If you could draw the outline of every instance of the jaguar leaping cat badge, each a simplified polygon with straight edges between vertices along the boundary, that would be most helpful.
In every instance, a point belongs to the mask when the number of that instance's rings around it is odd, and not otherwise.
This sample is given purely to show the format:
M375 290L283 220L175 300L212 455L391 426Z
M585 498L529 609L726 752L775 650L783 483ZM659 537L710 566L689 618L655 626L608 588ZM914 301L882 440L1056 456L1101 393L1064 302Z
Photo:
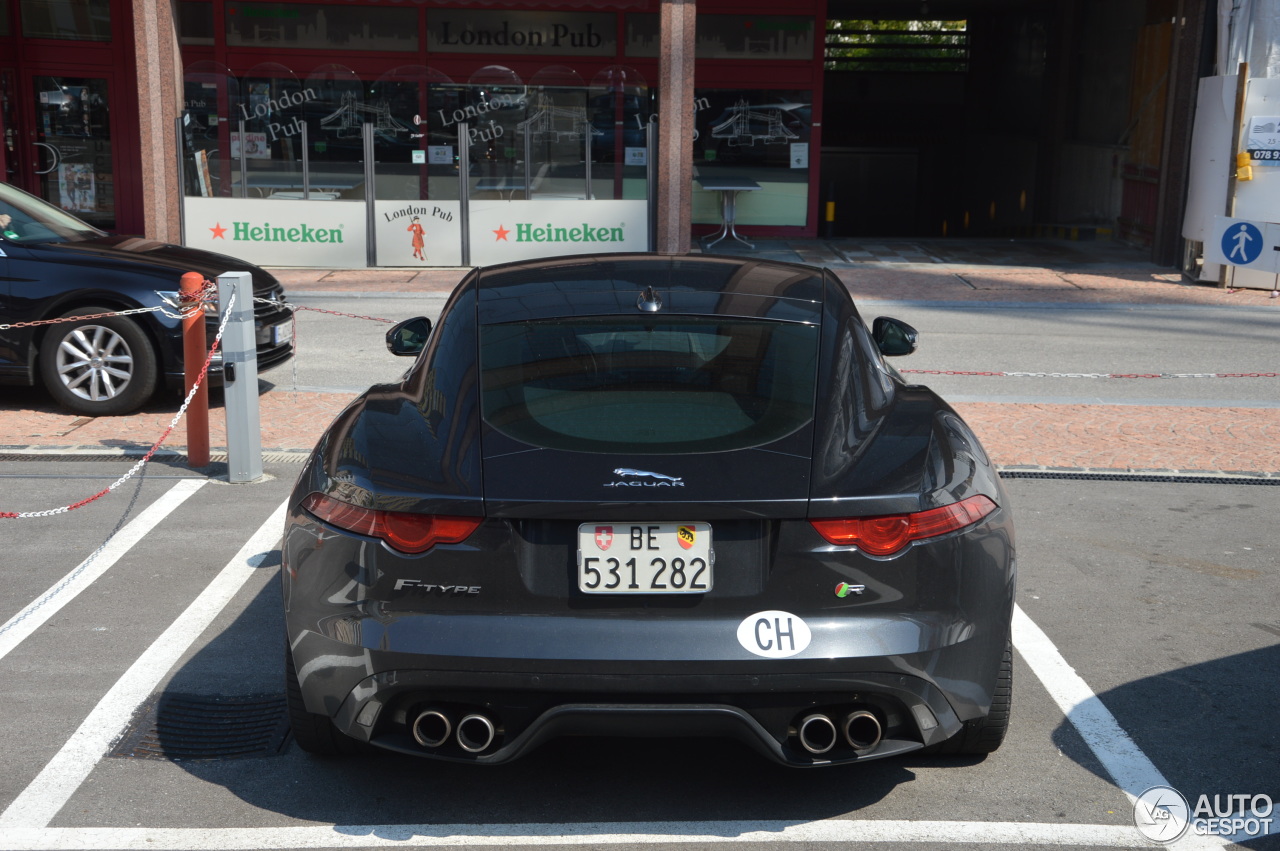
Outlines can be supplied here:
M636 487L655 487L659 486L676 487L684 487L683 478L658 473L630 468L616 468L613 472L616 477L631 477L652 479L655 481L618 481L604 484L608 487L627 486Z

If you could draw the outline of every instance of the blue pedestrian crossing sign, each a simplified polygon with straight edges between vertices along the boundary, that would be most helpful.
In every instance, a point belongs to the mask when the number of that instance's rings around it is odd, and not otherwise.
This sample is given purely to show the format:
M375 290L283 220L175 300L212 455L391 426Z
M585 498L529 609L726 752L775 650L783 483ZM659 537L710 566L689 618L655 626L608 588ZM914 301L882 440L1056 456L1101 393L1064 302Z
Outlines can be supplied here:
M1280 272L1280 224L1251 221L1217 215L1212 238L1205 243L1205 259L1210 262L1260 270L1274 274Z
M1261 231L1255 226L1249 222L1231 223L1223 233L1221 244L1223 253L1233 265L1250 265L1259 258L1263 249L1263 240Z

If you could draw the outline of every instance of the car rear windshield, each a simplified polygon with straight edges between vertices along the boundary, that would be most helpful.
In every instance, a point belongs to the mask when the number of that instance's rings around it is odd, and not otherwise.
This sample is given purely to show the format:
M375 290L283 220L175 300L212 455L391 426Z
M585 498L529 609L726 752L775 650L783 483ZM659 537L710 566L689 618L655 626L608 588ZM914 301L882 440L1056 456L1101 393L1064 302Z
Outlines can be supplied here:
M661 318L581 318L531 321L484 326L481 333L482 409L487 423L511 438L541 447L581 451L655 454L733 450L775 442L812 420L819 330L814 325L734 318L669 316Z

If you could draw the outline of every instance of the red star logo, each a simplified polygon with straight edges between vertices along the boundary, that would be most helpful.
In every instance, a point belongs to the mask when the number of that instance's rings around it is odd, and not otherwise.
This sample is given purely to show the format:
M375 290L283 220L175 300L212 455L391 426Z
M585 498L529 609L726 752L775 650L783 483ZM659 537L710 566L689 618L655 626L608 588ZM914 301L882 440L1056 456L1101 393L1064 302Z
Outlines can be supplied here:
M495 241L501 240L502 241L508 241L507 238L510 231L500 224L499 229L493 231L496 235Z
M225 239L224 235L227 229L222 227L219 222L214 226L216 227L210 229L213 234L213 238L218 238Z

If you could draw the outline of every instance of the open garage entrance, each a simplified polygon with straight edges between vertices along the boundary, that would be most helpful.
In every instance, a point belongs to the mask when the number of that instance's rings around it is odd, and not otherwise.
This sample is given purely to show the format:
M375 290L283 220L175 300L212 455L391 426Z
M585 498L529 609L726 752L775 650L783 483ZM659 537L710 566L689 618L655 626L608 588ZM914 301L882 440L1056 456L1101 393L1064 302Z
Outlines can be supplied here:
M942 237L1057 236L1118 239L1151 251L1152 260L1169 266L1177 264L1195 80L1211 71L1212 18L1204 3L1173 0L927 0L919 3L882 0L832 0L828 2L821 188L823 199L836 203L827 235L854 237Z

